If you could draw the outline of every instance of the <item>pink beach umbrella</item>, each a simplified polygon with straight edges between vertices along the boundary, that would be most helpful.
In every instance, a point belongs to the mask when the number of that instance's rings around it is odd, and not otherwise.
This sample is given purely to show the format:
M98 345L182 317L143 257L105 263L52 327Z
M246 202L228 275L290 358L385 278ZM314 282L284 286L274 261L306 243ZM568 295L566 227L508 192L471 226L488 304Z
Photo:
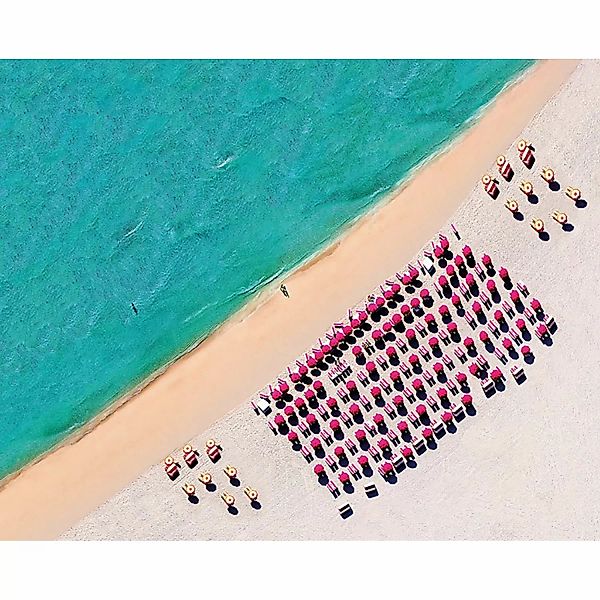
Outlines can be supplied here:
M472 305L472 308L476 315L477 314L481 314L482 312L482 308L481 304L477 301L474 301Z
M391 287L391 289L394 294L398 294L401 290L401 286L397 283L393 283Z
M369 303L367 306L367 312L369 313L373 313L377 311L377 304L373 302L374 303Z
M351 335L353 331L353 327L349 325L347 325L343 327L342 332L343 330L343 335L346 337Z
M361 324L361 321L357 318L353 318L351 321L351 327L354 329L352 330L359 328Z
M368 313L365 311L359 311L358 316L358 318L361 323L366 321L368 318Z
M302 398L297 398L294 402L296 408L301 409L305 407L305 400Z
M411 458L413 455L413 451L410 447L406 446L404 447L403 447L401 451L404 458Z
M409 341L411 341L415 339L416 337L416 333L414 329L411 328L406 330L406 336Z
M318 380L316 380L313 385L313 388L317 391L323 389L323 385L322 381Z
M380 398L382 393L380 388L377 386L373 386L370 391L372 396L375 398Z
M469 349L473 348L475 345L475 344L474 340L470 337L466 337L463 342L465 347Z
M537 327L536 332L539 337L543 337L547 335L548 333L548 329L546 325L545 324L541 324Z
M420 294L419 294L422 300L425 300L429 298L430 296L429 290L427 288L423 288L420 292Z
M433 364L433 369L436 374L441 374L443 371L443 367L442 363L438 362L437 362Z
M425 439L429 439L433 437L433 431L431 428L427 427L422 430L422 435Z
M290 431L287 436L288 440L292 443L298 441L298 436L296 432L294 431Z
M539 300L535 298L533 298L530 303L531 308L536 312L538 312L542 309L541 304Z
M515 304L518 304L520 301L520 297L518 291L514 290L513 289L510 293L510 297L511 301Z
M454 261L457 268L462 268L464 265L464 260L462 256L458 254L457 254Z
M428 340L429 345L431 348L435 348L439 347L439 341L437 337L433 336Z
M286 405L284 409L284 414L288 417L290 417L294 415L295 413L293 406L289 405Z
M383 291L384 298L387 300L391 300L394 296L394 292L390 289Z
M396 357L397 355L396 349L392 346L390 346L386 348L386 355L391 358Z
M382 326L384 333L387 333L391 331L393 326L391 321L386 321Z
M418 365L419 363L419 357L415 354L411 354L408 359L409 363L414 366Z
M415 390L419 390L423 388L424 387L423 384L422 380L419 378L415 378L412 383L412 385Z
M453 416L451 412L449 411L444 411L446 412L442 413L441 418L444 423L448 423L452 422L453 418Z
M411 277L407 274L403 275L401 280L403 285L408 286L412 281Z
M380 296L378 297L377 297L375 302L378 308L380 308L384 306L385 304L385 298L381 296Z
M405 421L403 420L398 423L398 427L399 431L403 433L407 431L408 431L408 423Z
M465 278L465 283L466 281L467 286L471 288L475 286L475 281L474 276L470 273L468 273Z
M309 413L306 417L305 419L307 423L311 426L315 424L317 421L316 417L313 413Z
M324 354L328 354L330 353L332 348L331 347L329 344L324 344L322 345L321 346L321 352Z
M456 372L458 373L454 376L458 384L459 382L459 385L463 385L467 380L467 375L463 372Z
M338 404L336 399L332 397L329 397L326 402L328 408L332 409L337 408Z
M393 467L391 463L387 462L384 462L382 466L382 470L385 475L388 475L393 472Z
M398 394L393 397L392 401L396 408L400 407L404 405L404 398L403 396Z
M497 381L501 380L503 376L501 370L498 368L496 368L491 371L490 376L493 381Z
M389 443L387 439L385 438L380 438L377 443L378 447L382 450L387 450L385 449L389 448Z
M368 465L369 464L369 460L367 456L365 455L360 455L358 459L358 464L362 467L364 467Z
M455 269L453 265L448 265L445 270L448 277L453 277L455 274Z
M348 391L353 391L357 389L357 386L355 381L354 380L350 380L346 383L346 387Z
M435 316L431 313L427 313L424 318L424 320L427 325L432 325L430 324L435 323Z
M355 432L355 436L357 440L357 441L361 442L365 440L366 438L366 433L363 429L359 429Z
M451 297L451 301L454 306L457 307L461 307L462 305L461 299L460 298L457 294L453 294Z
M399 313L395 313L392 317L392 321L393 325L398 325L402 322L402 318L400 314Z
M439 235L440 243L442 249L446 250L448 249L450 244L448 238L442 234Z
M438 282L441 287L444 288L448 287L448 282L447 278L443 275L442 275L438 278Z
M479 337L482 342L485 343L489 342L490 339L488 334L486 331L482 330L479 334Z
M500 311L499 309L494 312L494 317L497 322L503 322L504 320L504 316L501 310Z
M378 425L384 423L384 418L383 414L379 413L376 413L373 417L373 421Z
M334 449L334 453L339 459L339 457L343 457L345 455L345 451L343 447L339 446L338 446Z
M357 403L352 403L349 407L349 412L354 416L360 414L360 408Z
M497 288L495 281L492 279L488 279L486 283L486 286L489 292L493 293L496 292Z
M402 315L408 315L410 312L410 308L407 304L403 304L400 308L400 311Z
M299 368L298 371L301 376L305 376L308 372L308 369L306 365L302 364L298 366L300 367Z
M440 400L443 400L447 398L448 396L448 392L445 387L440 387L436 392L437 395Z
M372 332L372 337L374 340L378 340L382 338L383 334L383 333L381 330L377 329Z
M317 463L314 467L314 473L318 476L322 475L325 471L325 469L323 465L319 463Z
M352 348L352 354L357 357L363 355L363 349L361 346L357 345Z
M415 297L413 297L410 302L410 305L413 310L417 310L418 309L420 305L420 301L419 298Z
M285 419L281 414L277 414L274 419L275 424L279 427L280 426L281 426L285 423Z
M462 396L461 401L465 406L472 404L472 397L470 394L466 394Z
M422 404L418 404L416 408L416 411L419 416L422 416L426 414L427 412L427 408L424 404L420 403Z
M419 271L414 266L410 266L409 270L409 274L411 278L411 281L415 281L418 277L419 275Z
M449 314L449 309L447 305L443 304L439 306L438 312L439 312L441 316L445 316Z
M309 389L305 391L304 395L307 401L308 400L309 401L315 398L315 394L314 390L310 389Z
M281 398L282 395L279 389L273 389L271 392L271 396L273 400L277 400Z
M317 360L313 357L309 357L307 360L307 364L309 368L313 368L316 367L317 363Z
M465 257L466 258L470 258L472 255L472 251L470 247L471 246L465 245L462 250L462 252Z
M297 372L292 372L290 375L290 379L292 382L293 383L298 383L301 379L301 375Z
M516 322L516 326L520 331L524 331L522 330L526 329L526 325L525 321L521 318L518 318Z
M447 327L448 332L449 334L453 334L457 332L457 324L454 322L450 322Z
M499 276L502 280L506 280L505 281L509 279L509 275L508 271L505 267L501 267L499 270Z
M396 370L390 372L390 379L395 382L396 381L400 380L400 373Z
M287 393L289 390L289 385L287 384L288 383L284 381L279 384L279 391L283 394Z
M315 437L316 438L312 438L310 443L312 448L316 450L321 448L322 446L320 439Z
M315 351L314 356L315 360L319 361L323 360L325 355L324 351L319 349Z
M340 424L338 420L336 419L332 419L329 423L330 426L332 430L336 431L340 429Z
M502 340L502 344L505 349L509 350L509 351L513 349L513 344L512 340L506 337Z
M367 372L371 373L375 371L376 369L375 363L372 361L370 361L366 363L365 367L367 371Z
M439 259L440 258L443 256L444 252L443 248L440 246L435 246L433 250L434 252L435 257Z
M343 485L347 484L350 480L350 478L347 472L341 472L339 475L339 480Z
M531 352L531 350L529 346L525 345L521 347L521 352L523 356L526 356L530 354Z
M469 369L470 373L474 376L477 376L480 370L479 366L475 363L474 362L469 365Z
M484 254L481 259L481 263L482 262L484 266L488 267L492 265L492 262L490 256L486 254Z

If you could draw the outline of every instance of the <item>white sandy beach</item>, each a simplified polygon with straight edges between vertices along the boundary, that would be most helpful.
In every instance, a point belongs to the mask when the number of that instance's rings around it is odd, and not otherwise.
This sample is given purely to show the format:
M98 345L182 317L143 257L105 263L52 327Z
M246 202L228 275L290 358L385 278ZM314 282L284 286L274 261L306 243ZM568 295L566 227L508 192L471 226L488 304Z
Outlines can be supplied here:
M156 464L70 529L63 539L239 539L250 540L329 539L596 539L600 533L600 451L595 393L599 383L597 349L600 330L596 316L600 262L594 253L600 217L597 194L600 158L600 62L583 61L560 90L530 122L522 105L522 120L502 120L502 111L488 114L455 149L428 167L429 178L417 178L398 197L366 220L323 259L288 280L292 303L277 296L269 301L268 327L251 327L251 320L267 310L264 304L237 327L237 342L246 353L232 359L236 375L225 380L222 369L200 375L207 352L190 355L78 443L53 454L0 491L0 533L4 536L52 536L102 496L123 487L134 470L150 460ZM477 255L490 254L496 267L507 266L514 281L522 280L559 325L551 347L532 339L535 363L524 365L527 379L520 387L508 376L507 389L486 400L478 387L473 393L477 414L459 422L456 433L443 436L436 447L417 458L417 467L401 472L395 485L373 475L380 496L369 499L364 494L365 477L355 484L355 491L334 500L312 473L312 469L282 436L272 435L263 416L256 416L245 399L274 379L279 372L360 299L415 257L445 221L444 231L456 249L468 243ZM223 459L213 467L203 455L200 465L173 484L167 479L159 460L191 439L200 450L211 436L223 445ZM53 508L45 528L43 510L27 528L21 523L29 507L26 501L17 508L17 499L25 497L22 486L46 482L66 488L62 520ZM500 182L501 197L491 201L478 181L484 171L497 176L494 159L504 151L516 171L512 183ZM518 159L514 146L522 136L535 146L536 164L530 174ZM288 329L284 340L271 334L297 309L303 326ZM554 168L561 190L550 191L538 174L543 165ZM206 467L214 474L218 490L207 493L197 481L197 474ZM261 508L251 508L240 491L246 484L259 489ZM229 514L218 496L224 489L237 496L238 515ZM530 204L518 189L521 179L532 180L539 201ZM532 216L544 219L550 239L540 240L528 225ZM525 220L517 222L502 205L508 197L518 199ZM568 214L573 230L564 232L549 216L556 208ZM239 468L241 487L231 487L221 469L228 463ZM190 504L181 490L182 480L197 483L199 503ZM563 192L567 185L581 188L585 202L577 209ZM144 396L154 420L135 421L136 402ZM205 421L241 402L245 402L207 430ZM87 454L76 446L105 443L106 454ZM117 418L134 425L127 437L110 423ZM349 501L355 514L344 521L336 508ZM76 484L76 454L89 460ZM171 412L158 414L162 395L172 401ZM68 499L79 489L86 502L76 504ZM463 239L457 243L448 226L454 222ZM311 298L312 311L298 305L299 298ZM574 63L558 63L565 78ZM198 406L198 413L187 409L182 396ZM235 336L235 325L221 334L221 339ZM559 73L547 71L550 81L559 84ZM184 395L191 379L194 383L192 397ZM427 215L428 201L437 207L434 215ZM460 322L461 333L472 333L464 322ZM464 200L456 213L457 197ZM218 403L224 391L228 402ZM318 281L310 276L319 269Z

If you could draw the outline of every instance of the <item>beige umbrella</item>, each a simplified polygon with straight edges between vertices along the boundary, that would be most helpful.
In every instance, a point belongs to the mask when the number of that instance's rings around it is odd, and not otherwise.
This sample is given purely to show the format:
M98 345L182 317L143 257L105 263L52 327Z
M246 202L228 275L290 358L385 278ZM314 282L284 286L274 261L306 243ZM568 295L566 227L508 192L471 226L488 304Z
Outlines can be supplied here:
M206 449L210 449L216 446L216 441L213 439L209 439L206 443Z
M550 183L554 181L555 175L553 169L547 167L542 169L541 176L547 183Z
M168 456L164 461L165 466L169 466L175 463L174 459L172 456Z
M183 453L185 454L189 454L193 449L191 444L188 444L183 447Z
M233 478L237 476L237 469L230 465L226 467L225 466L224 471L229 478Z
M198 478L202 484L207 485L211 483L212 479L212 478L211 474L207 472L202 472L198 477Z
M251 501L253 501L257 500L258 496L258 491L250 487L245 487L244 492Z
M510 211L513 213L517 212L519 208L518 203L514 200L510 199L505 202L505 207Z
M522 139L518 142L517 147L517 149L519 153L522 153L525 149L529 147L529 142L523 139Z
M568 219L566 213L554 210L552 214L552 218L557 222L562 225L566 224Z
M187 483L182 486L183 491L189 496L191 496L195 494L195 486L192 484Z
M520 190L528 196L531 196L533 193L533 185L528 181L522 181L520 185Z
M579 200L581 197L581 192L578 188L567 187L565 192L567 196L571 199L575 201Z
M221 499L225 502L227 506L232 506L235 502L235 498L231 495L224 491L221 495Z
M536 232L541 233L544 231L544 224L542 220L537 218L533 218L530 224L531 226Z

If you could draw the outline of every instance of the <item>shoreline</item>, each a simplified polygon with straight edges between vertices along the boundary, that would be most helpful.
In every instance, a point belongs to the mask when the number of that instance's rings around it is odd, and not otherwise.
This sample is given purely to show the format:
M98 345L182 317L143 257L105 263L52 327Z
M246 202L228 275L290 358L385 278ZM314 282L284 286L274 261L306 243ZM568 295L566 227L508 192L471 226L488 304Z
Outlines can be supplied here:
M349 308L394 271L400 269L458 208L478 180L479 176L557 91L575 68L578 61L543 61L524 71L443 149L425 161L373 207L348 225L333 242L286 274L286 283L292 297L287 301L277 293L278 279L265 287L256 297L211 333L152 376L52 450L4 480L0 492L0 538L52 538L133 479L139 473L240 404L279 373ZM47 497L44 514L40 514L32 490L44 490ZM404 237L402 245L394 237L394 248L388 248L384 236L402 231ZM201 389L210 390L210 399L198 403ZM232 363L237 365L238 378L230 377ZM308 317L307 322L298 322L298 314ZM276 334L285 328L284 340ZM288 328L293 315L295 327Z

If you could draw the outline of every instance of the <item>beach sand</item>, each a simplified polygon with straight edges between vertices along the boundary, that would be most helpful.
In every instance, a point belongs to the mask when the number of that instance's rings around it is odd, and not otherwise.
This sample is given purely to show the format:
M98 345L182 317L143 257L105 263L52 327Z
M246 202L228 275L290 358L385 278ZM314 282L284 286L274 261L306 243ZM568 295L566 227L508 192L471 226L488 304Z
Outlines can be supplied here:
M600 78L598 63L582 63L557 97L527 126L532 116L551 98L574 70L577 61L549 61L536 66L522 81L508 90L452 148L425 167L394 198L364 218L336 244L286 280L290 299L270 289L260 299L80 438L52 452L8 482L0 492L0 538L46 539L56 537L139 475L144 474L72 529L66 537L84 539L243 539L527 537L585 537L598 531L589 524L598 485L591 476L599 463L594 444L577 431L589 434L595 421L584 410L591 407L594 379L581 377L581 369L594 367L593 345L585 346L585 323L593 308L589 293L597 264L589 261L598 215L592 199L587 208L572 215L575 231L553 235L547 244L535 239L526 223L515 224L499 202L490 203L478 185L456 215L452 215L499 153L514 143L525 126L540 158L556 167L558 180L571 179L585 191L594 189L591 168L599 163L595 144L598 126L593 120ZM381 486L376 508L364 509L365 498L350 499L357 515L342 522L328 493L316 483L309 467L252 412L245 400L265 385L368 292L404 266L451 216L474 248L488 249L524 280L556 316L560 328L555 347L541 353L523 389L508 389L498 402L486 402L478 415L438 452L427 453L409 479L396 486ZM203 497L196 507L184 500L178 483L171 491L160 466L153 465L237 406L235 410L209 430L225 447L225 461L238 465L245 481L261 490L261 510L242 508L235 518L225 513L219 499ZM564 359L577 353L578 371L562 375L560 389L548 369L564 370ZM571 280L561 276L566 264L572 269ZM208 433L196 439L200 446ZM564 417L572 419L565 430ZM575 297L575 283L582 285Z

